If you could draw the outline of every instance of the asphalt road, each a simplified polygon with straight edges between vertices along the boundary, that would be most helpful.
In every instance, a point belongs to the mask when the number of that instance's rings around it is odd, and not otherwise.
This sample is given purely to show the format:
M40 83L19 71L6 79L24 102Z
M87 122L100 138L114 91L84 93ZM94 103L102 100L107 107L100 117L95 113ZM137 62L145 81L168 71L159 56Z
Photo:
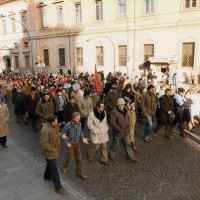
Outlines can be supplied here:
M175 132L173 140L169 140L164 137L164 128L154 137L152 142L147 144L143 142L142 138L144 130L144 126L137 123L135 135L137 150L136 157L141 161L137 164L133 163L128 163L125 158L125 150L120 145L116 161L109 161L111 164L110 168L99 164L99 152L96 153L92 162L88 162L86 154L89 148L89 146L85 144L81 144L82 151L83 171L89 178L86 180L82 180L76 176L76 166L74 161L69 168L67 174L62 174L61 169L67 156L66 148L62 142L61 148L61 158L57 160L62 180L73 190L79 193L80 199L116 200L200 200L200 175L199 171L200 161L200 136L199 125L197 125L196 133L191 133L187 132L187 139L181 139ZM39 141L40 133L33 133L31 129L31 125L25 125L24 123L16 124L12 105L9 106L10 114L10 139L24 152L31 158L33 163L37 163L41 166L40 170L44 170L45 160L42 154L39 145ZM87 137L90 137L86 128L84 131ZM112 138L110 134L110 141L107 148L109 149ZM43 181L42 176L40 181Z

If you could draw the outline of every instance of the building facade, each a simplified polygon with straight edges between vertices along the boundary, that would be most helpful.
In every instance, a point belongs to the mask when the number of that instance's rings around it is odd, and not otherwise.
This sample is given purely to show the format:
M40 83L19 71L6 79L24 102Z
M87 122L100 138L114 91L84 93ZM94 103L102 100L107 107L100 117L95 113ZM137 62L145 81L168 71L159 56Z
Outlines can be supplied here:
M127 72L129 76L139 75L144 69L160 67L160 70L169 70L171 73L178 72L180 76L186 76L195 70L199 75L200 71L200 56L199 47L200 37L199 33L200 29L200 0L194 0L101 0L31 0L27 1L23 0L1 0L0 3L0 69L10 68L13 70L18 70L31 71L32 66L36 70L38 61L45 64L45 71L56 73L60 70L66 73L69 69L77 73L86 72L94 73L94 68L96 63L98 71L102 70L106 73L116 71Z

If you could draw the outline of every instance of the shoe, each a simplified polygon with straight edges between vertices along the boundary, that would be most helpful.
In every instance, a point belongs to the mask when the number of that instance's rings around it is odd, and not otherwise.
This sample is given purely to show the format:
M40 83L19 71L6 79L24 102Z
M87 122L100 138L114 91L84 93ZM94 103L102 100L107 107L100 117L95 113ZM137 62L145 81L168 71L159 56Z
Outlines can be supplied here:
M139 160L136 158L130 158L126 161L130 162L139 163Z
M189 130L189 129L187 130L193 133L195 133L194 129L193 128Z
M110 160L114 161L115 160L117 159L113 156L110 156Z
M106 161L102 161L99 163L106 165L106 166L110 166L110 163Z
M64 188L62 188L58 190L57 189L57 193L62 194L67 190Z
M79 177L83 179L87 179L87 176L83 174L77 174L77 177Z
M169 139L173 139L173 137L165 135L166 138Z
M45 181L52 181L52 178L44 178Z
M149 139L147 138L142 139L145 141L143 142L149 143Z
M186 138L186 136L184 135L179 135L183 138Z
M7 148L9 147L5 144L6 145L2 145L3 148Z
M134 142L131 142L131 144L133 151L137 151L137 149Z
M153 136L155 136L156 138L157 134L153 132Z
M36 133L37 132L37 128L33 128L33 132Z
M64 168L63 166L62 170L65 175L67 172L67 168Z
M89 161L92 161L91 155L90 157L88 151L87 153L87 157Z
M148 140L151 141L154 139L148 137Z

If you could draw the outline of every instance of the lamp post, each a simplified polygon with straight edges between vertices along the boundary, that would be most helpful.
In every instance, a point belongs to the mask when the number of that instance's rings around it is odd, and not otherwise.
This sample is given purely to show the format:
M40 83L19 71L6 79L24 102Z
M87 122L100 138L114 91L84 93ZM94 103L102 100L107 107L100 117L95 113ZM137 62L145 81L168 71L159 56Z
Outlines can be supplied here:
M33 59L32 46L32 39L28 30L21 22L9 16L1 15L1 17L5 17L10 18L10 19L15 21L19 23L21 26L22 24L22 26L26 31L28 34L30 42L30 49L31 61L32 73L34 73Z
M93 39L98 38L104 38L108 39L111 43L113 47L114 57L114 74L115 72L115 49L113 41L111 40L112 39L106 36L96 36L96 37L88 39L88 40L85 41L88 42Z

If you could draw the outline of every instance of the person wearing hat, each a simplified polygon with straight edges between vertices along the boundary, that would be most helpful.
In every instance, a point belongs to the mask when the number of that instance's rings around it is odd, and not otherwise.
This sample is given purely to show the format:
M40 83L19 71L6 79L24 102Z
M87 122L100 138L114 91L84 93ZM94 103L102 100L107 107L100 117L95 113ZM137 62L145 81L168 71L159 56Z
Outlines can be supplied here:
M118 147L121 142L122 141L126 151L127 157L128 162L139 162L138 159L135 158L134 155L133 149L132 149L129 137L130 127L130 119L126 108L125 107L125 101L123 98L119 98L117 102L117 105L115 109L111 112L110 117L110 126L112 127L113 141L110 150L110 159L114 161L116 158L116 150L120 147Z
M0 123L0 144L1 144L3 148L8 148L7 144L6 146L7 137L9 134L9 128L8 124L9 120L9 112L8 108L6 104L2 102L2 99L0 95L0 120L1 118Z
M137 151L137 149L135 145L135 141L134 137L135 129L136 118L136 114L135 109L136 111L135 104L135 98L133 95L133 98L128 101L127 105L127 109L130 120L130 123L131 127L130 125L129 137L132 147L134 151Z
M66 123L72 120L72 117L75 112L79 112L79 110L78 106L75 102L74 96L69 96L69 103L64 105L63 110L63 118Z
M149 85L147 88L147 92L143 93L141 99L141 108L143 116L146 118L146 124L144 134L144 142L149 142L153 140L149 137L153 125L152 121L152 117L153 117L156 111L157 105L156 101L156 97L154 93L155 91L155 89L153 85Z
M93 144L93 145L89 151L88 152L88 160L91 161L96 150L97 151L100 147L100 160L101 164L108 166L111 164L107 161L107 143L109 140L108 132L109 128L107 121L106 112L105 114L104 108L104 104L102 101L98 101L97 104L97 105L89 115L87 124L90 131L90 137Z
M98 101L100 100L99 95L98 96L95 89L94 89L92 90L91 91L91 96L90 97L92 101L93 107L94 108L95 108Z
M116 107L118 99L118 92L116 91L117 87L116 85L113 85L111 89L107 94L105 100L106 106L107 118L109 123L110 118L110 114L112 110Z
M82 130L84 129L85 125L85 121L87 120L89 113L93 110L93 106L92 101L90 97L90 91L86 90L85 89L83 98L80 99L78 104L79 110L81 114L81 118Z
M47 123L45 124L44 125L41 131L40 140L40 145L43 151L43 155L45 156L47 163L44 175L44 179L47 180L52 180L54 184L54 186L57 192L61 194L62 193L65 191L65 188L61 185L59 176L57 168L57 164L56 159L59 158L60 150L60 138L64 139L68 139L69 138L65 135L67 134L59 134L59 130L57 116L50 114L48 115L47 116Z
M28 111L29 118L31 119L33 132L37 132L36 124L37 116L35 112L38 101L39 103L40 98L40 94L38 93L36 93L36 89L35 87L31 87L31 93L26 96L25 101L26 110Z
M172 130L176 125L178 122L178 126L180 131L180 135L182 138L186 138L184 130L184 105L186 101L185 96L184 98L185 90L184 88L178 88L178 92L174 97L174 104L175 118L171 125L171 132Z

